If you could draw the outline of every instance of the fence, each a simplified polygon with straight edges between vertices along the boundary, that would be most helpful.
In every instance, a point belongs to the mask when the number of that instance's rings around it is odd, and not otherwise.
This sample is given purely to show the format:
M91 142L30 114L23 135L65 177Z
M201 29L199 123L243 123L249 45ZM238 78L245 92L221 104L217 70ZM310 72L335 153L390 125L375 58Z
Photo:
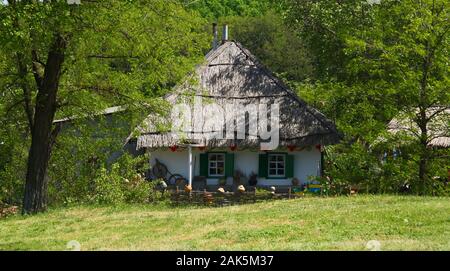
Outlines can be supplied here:
M291 199L300 197L300 195L293 193L290 188L287 193L274 193L276 192L258 193L256 190L247 192L210 192L205 190L203 191L195 191L187 192L177 189L169 192L172 204L176 206L183 205L199 205L220 207L232 205L254 203L262 201L278 199Z

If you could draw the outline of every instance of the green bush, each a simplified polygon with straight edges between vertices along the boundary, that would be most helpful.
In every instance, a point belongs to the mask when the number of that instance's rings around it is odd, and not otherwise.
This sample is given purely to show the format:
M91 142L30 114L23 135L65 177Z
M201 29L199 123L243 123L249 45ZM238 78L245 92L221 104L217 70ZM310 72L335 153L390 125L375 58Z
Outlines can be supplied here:
M95 189L92 198L94 202L104 204L135 203L141 203L148 202L154 185L150 181L145 180L143 172L145 171L146 165L145 161L148 161L146 157L133 157L127 154L125 154L118 159L116 163L113 164L110 171L109 171L103 167L94 180Z
M95 188L95 193L93 197L93 201L97 203L104 204L118 204L124 202L124 193L122 190L122 179L117 173L119 166L115 163L110 173L104 168L101 169L98 175L94 180Z
M355 142L350 146L338 145L326 147L326 157L324 166L325 172L325 176L316 179L324 186L327 195L344 194L349 193L350 187L358 189L359 193L364 192L376 194L391 193L399 193L444 196L450 194L450 186L447 182L448 168L448 161L444 158L448 157L448 150L434 150L438 154L435 159L429 161L428 166L429 175L426 181L421 181L418 177L418 164L419 158L413 145L409 146L404 144L400 149L397 144L380 144L375 148L372 144L371 149L359 142ZM393 149L398 149L395 156Z
M137 173L131 180L125 178L123 183L122 188L124 195L125 202L130 203L139 203L148 202L152 188L151 183L145 180L141 174Z
M24 187L24 182L26 175L26 165L27 149L17 144L8 149L8 157L5 156L0 158L0 202L15 205L19 205L22 203Z

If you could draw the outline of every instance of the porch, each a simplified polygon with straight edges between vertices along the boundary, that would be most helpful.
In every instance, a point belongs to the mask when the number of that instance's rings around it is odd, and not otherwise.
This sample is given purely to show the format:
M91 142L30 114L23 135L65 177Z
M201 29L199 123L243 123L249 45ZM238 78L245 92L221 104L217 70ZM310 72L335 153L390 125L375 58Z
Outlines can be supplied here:
M227 191L234 191L238 185L266 188L273 186L286 191L293 186L300 186L310 183L312 178L321 175L322 154L320 148L314 147L293 150L285 149L278 149L270 152L257 150L240 150L214 149L206 150L197 148L158 149L150 151L150 162L151 169L147 177L151 179L164 179L169 186L177 185L183 188L181 184L190 185L193 190L200 190L215 191L221 186Z

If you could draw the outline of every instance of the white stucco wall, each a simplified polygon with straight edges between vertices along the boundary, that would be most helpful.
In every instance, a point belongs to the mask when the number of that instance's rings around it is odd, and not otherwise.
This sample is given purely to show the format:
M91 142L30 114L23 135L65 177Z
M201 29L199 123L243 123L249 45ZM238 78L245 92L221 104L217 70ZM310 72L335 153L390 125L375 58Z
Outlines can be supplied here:
M294 177L298 178L303 183L308 182L308 176L316 176L320 174L320 162L321 158L320 151L313 147L309 150L296 151L287 153L295 156L294 161ZM188 159L188 154L187 150L178 150L174 152L167 150L156 150L151 152L150 162L151 166L155 164L155 159L157 159L167 166L168 170L173 174L177 173L187 178L189 174ZM247 177L253 172L257 174L258 172L258 160L260 152L254 151L235 151L235 170L240 169ZM274 179L258 178L258 185L291 185L291 179ZM195 148L193 152L194 176L199 175L200 170L199 166L200 160L199 154L202 152ZM217 184L217 179L207 179L208 186ZM227 181L228 184L232 184L232 179L230 176Z

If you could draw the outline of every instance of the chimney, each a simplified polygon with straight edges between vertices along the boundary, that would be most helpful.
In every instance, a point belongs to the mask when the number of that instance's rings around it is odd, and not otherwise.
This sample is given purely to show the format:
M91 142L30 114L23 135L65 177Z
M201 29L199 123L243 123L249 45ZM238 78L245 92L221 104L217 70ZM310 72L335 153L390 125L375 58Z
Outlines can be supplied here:
M228 39L228 26L226 23L224 26L223 24L222 39L222 43L225 43Z
M213 26L212 30L213 28L213 37L212 48L213 50L217 48L218 44L218 38L217 23L213 23L212 26Z

